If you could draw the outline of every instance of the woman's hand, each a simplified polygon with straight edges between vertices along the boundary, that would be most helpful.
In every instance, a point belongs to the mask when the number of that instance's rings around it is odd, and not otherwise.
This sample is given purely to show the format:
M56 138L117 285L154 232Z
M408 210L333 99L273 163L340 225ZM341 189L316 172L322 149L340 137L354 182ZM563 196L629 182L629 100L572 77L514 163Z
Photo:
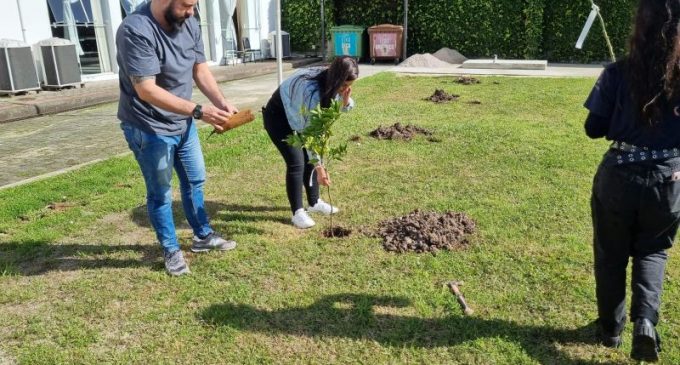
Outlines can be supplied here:
M341 91L341 95L343 103L344 108L345 107L349 106L350 102L351 92L351 86L347 86L344 90Z
M331 181L328 173L323 165L317 165L315 168L318 183L323 186L329 186L331 185Z

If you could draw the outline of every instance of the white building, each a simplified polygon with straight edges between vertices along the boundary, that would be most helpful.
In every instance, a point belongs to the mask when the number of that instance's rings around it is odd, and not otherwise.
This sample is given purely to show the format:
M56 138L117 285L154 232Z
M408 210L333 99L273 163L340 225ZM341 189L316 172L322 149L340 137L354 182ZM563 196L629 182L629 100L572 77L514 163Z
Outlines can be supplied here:
M75 43L80 62L82 74L92 77L109 74L117 73L115 37L116 32L123 18L146 0L0 0L3 5L0 15L0 39L21 40L32 45L42 40L53 37L66 38ZM207 59L214 64L224 64L227 58L233 57L234 50L243 48L244 40L249 41L251 49L261 49L263 55L267 55L268 47L267 39L269 32L275 30L275 0L199 0L197 5Z

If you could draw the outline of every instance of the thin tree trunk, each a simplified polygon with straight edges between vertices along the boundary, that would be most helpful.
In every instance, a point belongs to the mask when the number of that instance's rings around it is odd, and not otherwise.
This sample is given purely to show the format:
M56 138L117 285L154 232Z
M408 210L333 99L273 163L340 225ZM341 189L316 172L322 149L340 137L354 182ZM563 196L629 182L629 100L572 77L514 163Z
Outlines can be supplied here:
M332 202L331 189L330 185L327 187L328 189L329 203L331 207L329 218L330 218L330 229L331 237L334 237L333 222L333 206Z

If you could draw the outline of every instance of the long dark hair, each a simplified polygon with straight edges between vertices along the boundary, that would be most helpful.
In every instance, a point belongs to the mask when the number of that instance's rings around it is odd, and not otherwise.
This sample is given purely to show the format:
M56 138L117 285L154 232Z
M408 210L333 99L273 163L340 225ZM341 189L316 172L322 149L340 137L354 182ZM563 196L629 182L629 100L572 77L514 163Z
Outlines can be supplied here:
M639 113L639 119L643 124L654 125L661 119L665 107L672 101L680 96L680 39L679 35L680 17L680 0L641 0L637 12L634 31L630 41L630 50L627 62L627 70L634 106Z
M322 71L315 75L311 75L306 79L316 81L318 85L320 94L320 103L322 107L326 108L330 106L331 102L338 93L343 84L347 81L353 81L357 79L359 74L358 65L355 59L347 56L342 56L334 59L330 65Z

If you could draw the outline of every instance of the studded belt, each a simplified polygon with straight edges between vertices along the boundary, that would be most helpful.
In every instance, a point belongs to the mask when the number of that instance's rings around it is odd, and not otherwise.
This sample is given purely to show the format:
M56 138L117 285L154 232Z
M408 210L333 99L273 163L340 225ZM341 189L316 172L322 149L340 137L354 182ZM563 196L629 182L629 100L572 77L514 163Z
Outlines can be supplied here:
M680 156L680 148L655 149L651 149L647 147L640 147L624 142L614 141L609 148L615 151L617 163L620 164L654 160L661 160Z

